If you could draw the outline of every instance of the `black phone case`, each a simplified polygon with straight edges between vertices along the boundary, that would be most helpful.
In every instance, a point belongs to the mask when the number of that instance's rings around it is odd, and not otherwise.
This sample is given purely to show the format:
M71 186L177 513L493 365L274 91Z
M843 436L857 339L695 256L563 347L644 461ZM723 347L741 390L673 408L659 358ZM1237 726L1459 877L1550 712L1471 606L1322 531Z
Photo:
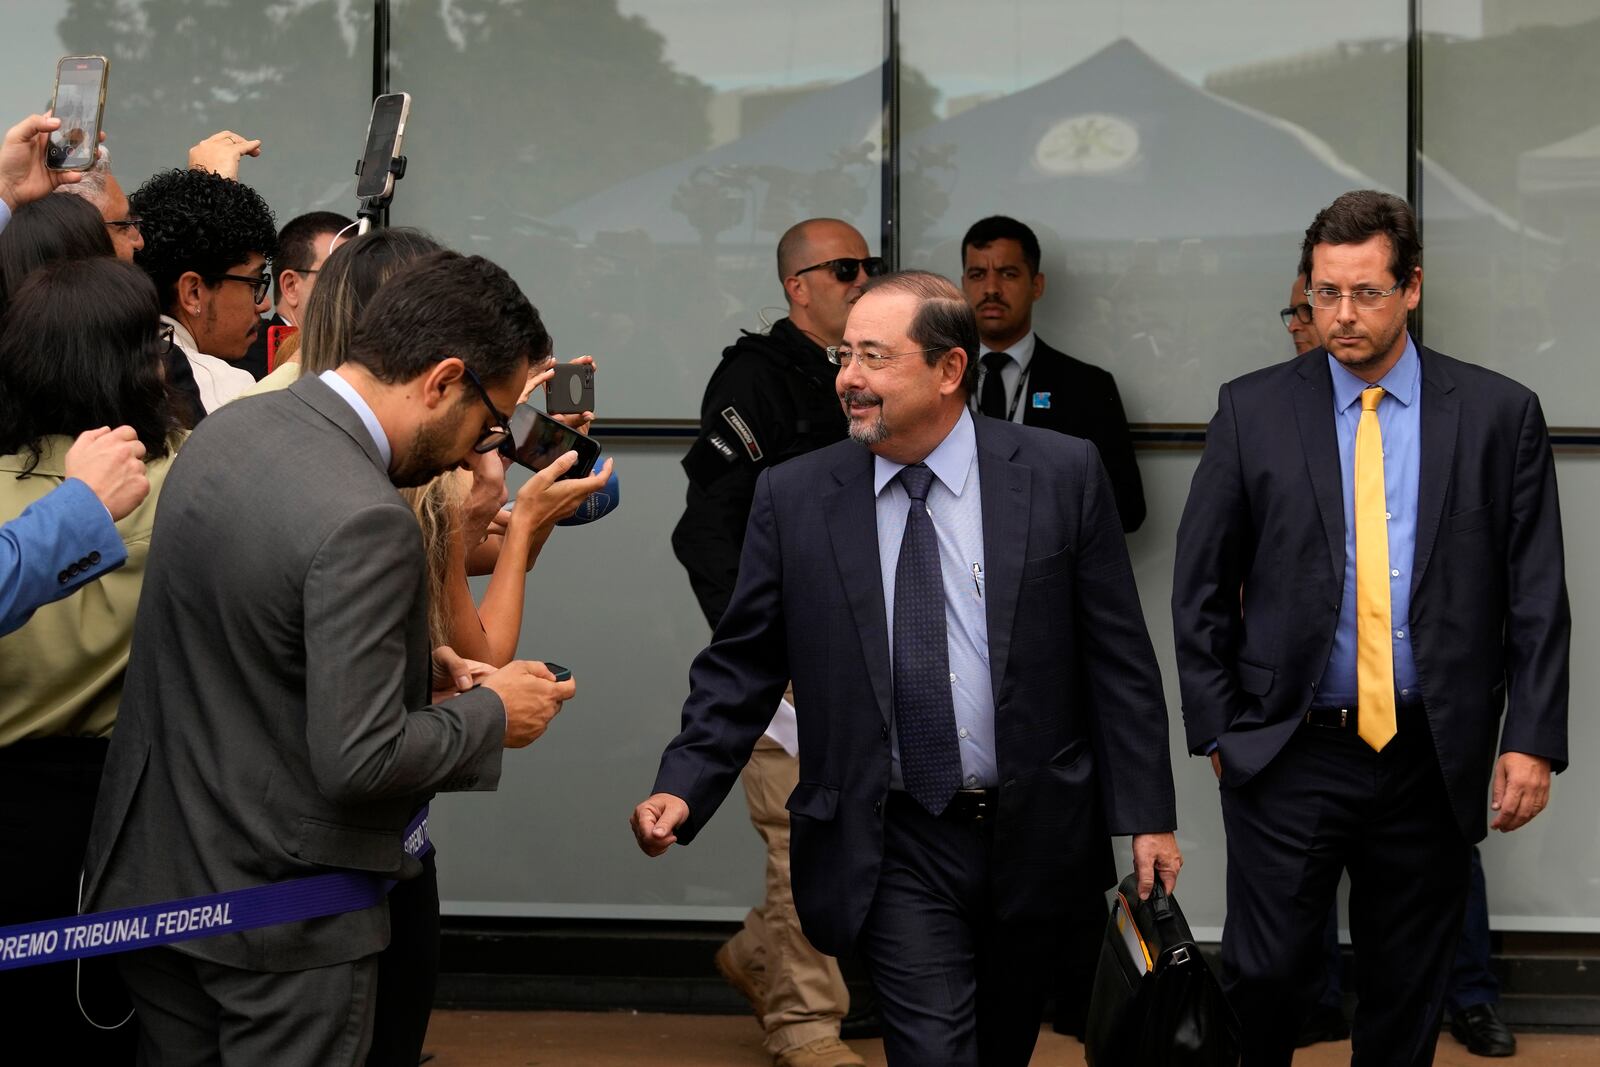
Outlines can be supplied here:
M554 369L554 376L546 385L546 412L552 414L578 414L594 410L594 367L587 364L558 364Z

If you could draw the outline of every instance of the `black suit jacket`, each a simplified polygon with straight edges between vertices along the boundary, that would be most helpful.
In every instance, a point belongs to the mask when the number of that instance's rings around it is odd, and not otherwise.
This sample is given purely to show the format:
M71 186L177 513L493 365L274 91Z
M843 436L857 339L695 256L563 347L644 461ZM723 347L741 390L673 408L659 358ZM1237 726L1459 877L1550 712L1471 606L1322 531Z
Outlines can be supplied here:
M1110 478L1123 529L1130 533L1138 529L1146 516L1146 505L1128 422L1113 375L1105 370L1057 351L1037 336L1026 389L1022 399L1024 425L1044 427L1094 442ZM1032 406L1033 396L1039 393L1049 393L1048 408Z
M1012 914L1059 914L1064 893L1087 884L1099 890L1115 880L1107 835L1171 830L1176 826L1164 698L1106 476L1093 448L1082 440L976 416L996 746L1001 783L993 878ZM806 935L824 953L850 951L876 889L882 853L884 803L890 783L891 670L879 559L871 453L847 440L764 471L758 481L734 594L709 646L693 663L682 731L663 754L655 789L684 798L691 814L677 834L687 844L715 811L736 779L792 676L798 712L799 784L789 799L793 891Z
M1552 453L1539 401L1530 390L1494 372L1419 347L1422 368L1420 481L1410 612L1411 641L1433 738L1456 819L1470 841L1486 835L1486 792L1498 741L1499 749L1547 757L1558 771L1567 763L1567 703L1570 618L1564 580L1563 546ZM1345 570L1345 516L1327 352L1322 348L1223 385L1177 538L1173 611L1185 724L1191 752L1219 740L1225 785L1245 782L1275 757L1312 703L1335 635Z

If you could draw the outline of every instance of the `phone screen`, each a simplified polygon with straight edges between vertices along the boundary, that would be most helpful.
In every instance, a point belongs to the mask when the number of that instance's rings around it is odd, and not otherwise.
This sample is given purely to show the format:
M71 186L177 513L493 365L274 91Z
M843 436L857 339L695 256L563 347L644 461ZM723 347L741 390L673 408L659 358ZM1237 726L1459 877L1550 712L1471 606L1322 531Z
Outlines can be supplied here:
M60 170L82 170L92 165L96 156L104 64L97 58L70 58L59 64L53 114L61 120L61 126L48 136L47 163L52 168Z
M573 478L589 475L600 447L591 439L564 425L525 402L513 412L509 426L515 446L514 457L518 462L535 471L541 470L568 451L577 451L579 459L564 477Z
M380 96L374 101L360 175L357 186L357 195L361 197L383 196L390 192L390 164L395 155L406 105L406 94L394 93Z

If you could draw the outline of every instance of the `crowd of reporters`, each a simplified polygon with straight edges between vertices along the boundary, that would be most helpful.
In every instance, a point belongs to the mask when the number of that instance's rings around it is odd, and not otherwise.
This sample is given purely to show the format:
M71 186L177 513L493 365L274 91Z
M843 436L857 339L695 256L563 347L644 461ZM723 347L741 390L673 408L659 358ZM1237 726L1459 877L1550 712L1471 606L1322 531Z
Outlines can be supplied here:
M0 927L75 914L99 888L80 880L101 794L109 791L119 704L129 734L129 679L141 676L133 643L187 645L157 614L187 614L196 598L230 596L177 556L187 535L222 554L256 535L236 515L212 514L194 479L169 491L167 475L199 426L229 404L241 409L200 434L195 446L213 459L242 448L297 474L282 404L259 399L293 387L325 404L336 392L361 419L417 521L426 585L395 611L425 616L426 643L410 642L391 674L432 678L430 694L378 692L363 730L392 778L354 776L332 803L343 822L373 821L379 798L410 817L434 790L475 787L449 775L429 744L409 780L394 720L477 687L498 694L464 730L496 750L529 744L575 689L539 664L516 664L526 574L554 528L609 481L610 461L585 478L564 478L570 455L528 479L507 508L506 413L550 379L553 345L537 313L503 270L477 257L460 257L414 229L375 230L358 236L350 218L320 210L278 226L266 201L237 177L240 159L259 154L259 143L223 130L190 149L189 166L159 172L125 195L105 149L85 173L48 168L44 143L57 120L36 114L9 129L0 152L0 537L0 850L8 875L0 892ZM172 1023L204 996L220 1004L232 987L208 973L160 1004L123 961L93 960L0 972L0 992L11 1010L92 1062L172 1062L195 1034ZM385 950L356 973L355 1027L289 985L295 1016L333 1015L345 1031L288 1059L322 1063L334 1048L374 1063L417 1064L437 974L438 897L431 852L412 870L395 850L380 859L403 878L379 914ZM414 299L370 323L373 298L409 272ZM304 603L294 589L282 618L306 630L316 577L307 576ZM273 324L298 327L267 373L265 334ZM217 648L213 659L248 675L251 650ZM218 826L247 846L249 835L225 804ZM218 705L232 697L199 688L192 703ZM480 604L467 584L472 574L491 576ZM118 811L105 838L130 834ZM223 1047L233 1040L219 1023L208 1039ZM169 519L154 551L157 505ZM396 550L407 563L417 538L405 536ZM187 960L166 948L132 956ZM296 969L246 964L237 974ZM366 346L356 371L350 353L360 336ZM581 431L593 414L560 417ZM301 728L309 735L322 709L312 708ZM144 848L124 843L113 863ZM159 669L155 685L183 684ZM149 578L169 599L156 607ZM264 872L263 882L305 872ZM440 719L461 727L467 710ZM291 554L262 543L263 557ZM187 662L206 656L169 647ZM238 439L265 424L261 440Z

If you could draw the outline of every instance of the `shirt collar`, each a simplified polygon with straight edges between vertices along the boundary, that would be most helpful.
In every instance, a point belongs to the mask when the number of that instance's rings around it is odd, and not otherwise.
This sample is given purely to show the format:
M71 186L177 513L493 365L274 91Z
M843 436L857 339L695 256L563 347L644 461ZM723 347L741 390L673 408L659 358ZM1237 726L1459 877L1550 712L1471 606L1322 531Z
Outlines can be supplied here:
M160 316L160 322L172 326L174 333L174 342L188 353L200 353L197 344L192 334L185 325L172 316L164 314Z
M970 413L964 406L958 421L944 439L923 461L954 496L960 496L975 456L975 427ZM886 485L906 466L876 454L874 458L874 495L881 494Z
M1408 407L1415 401L1420 380L1420 360L1408 330L1404 350L1399 360L1377 384L1396 400ZM1330 352L1327 357L1331 372L1337 411L1342 412L1358 401L1363 390L1373 386L1340 364Z
M332 368L319 374L319 378L343 399L356 413L370 434L377 448L385 470L389 469L393 457L388 439L371 407L353 386Z
M1028 367L1035 349L1037 337L1034 331L1030 330L1023 338L1008 348L1004 350L1018 365L1024 372ZM998 351L980 341L979 356L980 363L983 356L992 351Z

